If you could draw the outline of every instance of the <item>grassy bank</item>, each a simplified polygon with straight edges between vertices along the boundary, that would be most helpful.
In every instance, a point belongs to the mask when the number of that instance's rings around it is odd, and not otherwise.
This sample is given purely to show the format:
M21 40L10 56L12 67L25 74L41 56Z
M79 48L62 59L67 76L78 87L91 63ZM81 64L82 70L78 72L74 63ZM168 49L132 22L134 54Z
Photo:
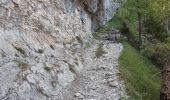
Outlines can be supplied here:
M119 60L120 66L121 78L125 81L128 94L130 96L129 100L159 100L160 82L160 70L153 65L150 61L140 55L139 54L134 48L127 43L123 43L124 47L124 49L122 52L122 54Z

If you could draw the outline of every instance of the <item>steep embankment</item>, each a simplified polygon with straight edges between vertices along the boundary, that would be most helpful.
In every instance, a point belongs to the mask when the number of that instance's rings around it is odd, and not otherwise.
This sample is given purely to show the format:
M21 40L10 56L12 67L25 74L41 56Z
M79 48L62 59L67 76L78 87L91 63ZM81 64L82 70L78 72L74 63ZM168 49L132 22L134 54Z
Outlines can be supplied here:
M69 84L73 81L76 76L75 72L76 73L80 73L82 69L85 65L82 64L84 59L82 55L89 41L89 37L91 36L91 32L99 26L104 24L111 19L116 10L121 4L121 0L116 0L114 3L113 0L47 0L0 0L0 99L5 100L7 99L12 100L33 100L31 99L38 100L53 99L57 97L58 93Z

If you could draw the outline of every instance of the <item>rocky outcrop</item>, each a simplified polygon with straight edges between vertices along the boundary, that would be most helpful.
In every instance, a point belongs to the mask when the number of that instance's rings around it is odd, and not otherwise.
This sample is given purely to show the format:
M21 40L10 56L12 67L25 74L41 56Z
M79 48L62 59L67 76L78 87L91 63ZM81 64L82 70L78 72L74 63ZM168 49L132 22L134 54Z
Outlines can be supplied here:
M101 25L103 25L112 18L113 14L120 4L119 0L114 2L111 0L45 0L0 0L0 100L44 100L48 98L52 99L64 88L73 81L76 75L80 72L83 67L82 61L83 63L82 53L88 46L89 41L87 37L89 37L91 32L96 28Z
M90 14L92 21L92 29L95 29L99 27L99 26L103 26L113 17L115 13L123 2L123 0L83 0L82 2L81 0L81 5L83 5L86 12L88 12Z

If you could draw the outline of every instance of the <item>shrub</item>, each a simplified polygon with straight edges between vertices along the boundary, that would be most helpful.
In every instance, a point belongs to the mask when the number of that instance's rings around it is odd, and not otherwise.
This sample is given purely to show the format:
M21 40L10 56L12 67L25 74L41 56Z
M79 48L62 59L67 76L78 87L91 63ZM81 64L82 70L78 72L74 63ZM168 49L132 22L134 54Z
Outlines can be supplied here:
M24 50L22 48L18 47L14 47L17 51L24 55L26 54Z
M19 68L23 71L26 71L28 68L28 63L19 61L18 64Z
M166 61L168 54L169 56L170 50L170 43L161 43L157 45L156 44L155 52L157 52L153 54L155 55L152 57L154 57L153 61L156 60L156 62L158 65L159 66L162 68L164 65Z
M167 43L170 43L170 37L167 38Z
M75 66L69 63L68 66L69 66L69 70L73 73L76 73L74 66L75 68Z
M54 88L57 86L58 82L59 81L53 80L55 81L51 81L51 84L53 87Z
M83 44L83 42L80 36L76 36L76 40L80 43Z
M54 50L55 49L53 45L50 45L50 48Z
M44 69L49 72L51 71L51 68L47 66L45 66Z
M143 49L142 54L151 60L155 65L159 66L160 69L162 69L166 61L167 56L170 54L170 43L159 43L155 44L156 45L152 44L148 45Z
M99 44L95 54L97 58L100 58L103 54L107 53L103 50L103 44Z
M41 54L45 51L41 49L37 49L39 50L36 52Z
M47 70L45 71L50 72L52 70L52 66L51 68L48 64L44 63L44 70Z
M142 51L143 56L148 57L146 58L152 59L152 55L153 56L155 52L155 48L154 45L147 45Z

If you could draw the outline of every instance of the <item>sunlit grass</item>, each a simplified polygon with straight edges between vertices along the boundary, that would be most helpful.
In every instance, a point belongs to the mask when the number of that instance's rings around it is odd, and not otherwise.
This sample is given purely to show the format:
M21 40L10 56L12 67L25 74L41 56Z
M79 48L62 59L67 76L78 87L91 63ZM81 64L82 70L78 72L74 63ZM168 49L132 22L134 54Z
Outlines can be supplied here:
M124 49L121 56L119 60L120 65L121 79L122 77L124 81L125 80L126 85L128 94L130 96L129 100L159 100L160 84L160 70L157 68L148 60L140 55L134 48L127 43L123 43L124 47Z

